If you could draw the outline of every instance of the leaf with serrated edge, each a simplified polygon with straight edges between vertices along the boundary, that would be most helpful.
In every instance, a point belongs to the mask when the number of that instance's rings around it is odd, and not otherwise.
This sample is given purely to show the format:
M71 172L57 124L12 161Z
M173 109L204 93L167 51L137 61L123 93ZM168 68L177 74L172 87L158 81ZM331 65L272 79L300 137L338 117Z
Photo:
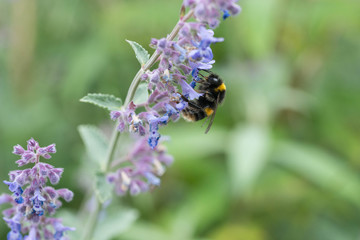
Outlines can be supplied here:
M140 83L135 93L133 100L134 104L136 105L144 103L148 100L149 95L148 90L148 85L145 83Z
M107 181L106 176L102 173L96 173L95 192L98 199L101 203L103 203L112 198L112 185L110 185Z
M148 61L150 56L148 52L142 46L136 42L128 40L126 40L131 46L133 49L136 55L137 60L138 60L142 67L147 61Z
M122 105L122 101L121 99L109 94L93 93L89 93L88 95L80 99L81 103L82 102L90 103L103 108L107 109L111 111L114 110L118 110Z
M88 125L81 125L77 128L83 141L85 145L88 156L95 162L99 164L99 166L101 166L101 162L104 161L104 156L106 156L107 149L109 144L108 141L101 131L96 126Z

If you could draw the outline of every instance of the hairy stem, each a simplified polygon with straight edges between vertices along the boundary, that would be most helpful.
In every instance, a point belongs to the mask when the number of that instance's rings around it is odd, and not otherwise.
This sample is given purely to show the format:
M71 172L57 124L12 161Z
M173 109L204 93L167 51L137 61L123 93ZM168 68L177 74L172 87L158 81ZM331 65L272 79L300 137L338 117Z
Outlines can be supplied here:
M146 72L149 69L157 62L159 57L161 53L159 51L155 51L148 61L147 61L137 73L132 81L130 86L123 106L127 107L127 106L133 99L140 82L142 74ZM120 136L120 132L117 129L117 125L115 125L106 157L102 166L101 167L101 171L106 174L109 170L111 166L111 161L113 158L118 140ZM97 198L96 201L96 206L94 211L90 217L87 223L85 231L83 233L82 240L91 240L95 231L100 211L101 204ZM166 40L172 40L176 37L184 22L191 18L193 14L193 10L190 10L187 14L180 19L171 32L168 36Z

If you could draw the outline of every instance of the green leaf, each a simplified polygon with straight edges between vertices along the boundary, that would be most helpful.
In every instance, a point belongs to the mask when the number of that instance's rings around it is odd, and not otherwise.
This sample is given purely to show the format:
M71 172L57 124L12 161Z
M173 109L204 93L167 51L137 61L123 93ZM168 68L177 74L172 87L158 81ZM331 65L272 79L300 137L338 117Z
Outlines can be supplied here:
M149 222L139 222L139 221L134 224L126 231L122 234L122 238L118 238L117 240L124 239L141 240L145 239L150 240L166 240L173 239L171 235L171 233L165 232L167 231L157 225Z
M250 125L246 126L239 126L233 133L232 139L230 140L228 161L233 190L235 195L245 194L250 192L266 162L269 142L269 138L267 129L256 125Z
M133 49L136 55L137 60L138 60L142 67L147 61L148 61L150 56L148 52L142 46L136 42L128 40L126 40L131 46Z
M358 175L351 167L344 164L344 160L340 159L333 155L319 148L313 147L312 146L290 141L284 141L278 143L274 150L273 160L281 166L297 174L308 181L325 190L351 202L360 208L360 192L357 190L360 189L360 179Z
M144 83L140 83L135 93L133 100L134 104L136 105L144 103L148 100L149 95L148 90L148 84Z
M247 36L243 43L246 50L251 56L260 58L265 56L273 50L276 43L277 21L277 12L280 7L281 1L277 0L270 0L266 1L244 1L241 6L248 11L243 11L242 20L246 18L247 23L251 23L251 26L257 26L254 28L241 29Z
M173 217L172 221L167 222L172 225L167 228L172 229L172 238L168 239L194 239L197 232L201 232L208 228L220 220L227 210L226 203L229 201L227 191L227 184L223 180L226 176L226 172L219 169L219 165L215 166L216 172L214 172L201 179L203 183L197 185L196 189L188 193L187 197L183 198L180 208L176 210L174 209L172 213ZM216 197L214 197L214 193L216 193Z
M81 103L82 102L90 103L103 108L107 109L111 111L114 110L118 110L122 105L122 100L112 95L107 94L95 93L89 93L88 95L80 99Z
M98 173L96 174L95 189L95 193L100 203L103 203L110 199L111 200L113 188L112 190L112 185L108 182L104 173Z
M83 141L85 145L88 156L95 162L99 164L101 167L101 163L106 155L107 150L109 145L108 141L101 131L96 126L88 125L81 125L77 128Z
M138 217L138 212L133 209L127 209L117 207L115 208L111 208L107 209L103 212L105 216L104 218L100 219L95 231L93 239L97 239L106 240L113 239L128 230L133 224Z

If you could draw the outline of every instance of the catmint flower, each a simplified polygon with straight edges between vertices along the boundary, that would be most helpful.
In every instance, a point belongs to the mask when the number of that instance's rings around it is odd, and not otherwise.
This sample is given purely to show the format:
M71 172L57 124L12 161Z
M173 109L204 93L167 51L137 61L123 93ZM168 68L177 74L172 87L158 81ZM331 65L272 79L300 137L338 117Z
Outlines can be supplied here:
M154 150L150 147L145 138L141 137L138 137L132 149L127 154L125 158L128 159L131 164L120 168L116 171L108 174L107 181L115 185L115 192L119 195L123 195L128 192L132 195L138 195L139 193L148 191L153 186L160 186L160 178L165 172L166 167L170 165L173 161L172 156L168 155L164 146L160 144Z
M9 174L10 181L4 181L13 195L5 194L0 195L0 204L10 203L11 207L3 211L5 221L11 230L7 236L7 240L17 240L21 239L28 240L39 240L42 236L46 239L67 239L62 237L64 231L76 230L68 227L62 227L60 219L50 218L47 215L53 215L62 204L59 198L63 198L67 202L72 200L73 194L69 189L60 189L56 190L52 187L46 185L48 181L52 184L57 184L63 172L63 168L56 168L49 164L40 162L40 157L47 159L51 158L51 154L56 153L55 143L45 147L40 147L37 141L32 138L27 143L26 150L19 145L14 146L13 153L22 157L15 162L20 166L32 163L34 164L31 168L20 170L11 171ZM22 234L29 234L24 236Z
M110 112L111 119L118 122L117 130L121 132L128 132L137 140L133 148L125 157L127 165L120 168L108 175L108 181L114 184L117 194L122 195L128 192L133 196L146 191L152 186L158 186L161 182L160 177L164 174L166 167L172 162L172 157L166 154L161 143L166 138L161 133L161 128L172 122L176 122L180 117L182 110L188 106L189 101L199 98L202 94L195 91L196 83L200 80L199 71L211 69L215 61L211 46L225 40L220 37L215 37L213 29L217 27L221 21L240 12L241 8L236 4L237 0L184 0L181 12L178 35L173 39L167 38L151 39L150 46L159 54L157 68L145 71L141 76L141 80L148 84L149 96L147 102L137 105L131 102L121 110ZM183 22L186 10L193 11L194 22ZM22 152L21 148L17 151Z
M183 4L187 7L194 9L194 16L199 22L203 22L207 24L212 28L216 28L220 22L219 19L222 12L223 14L222 18L225 19L231 15L235 15L241 12L241 7L236 4L237 0L184 0Z

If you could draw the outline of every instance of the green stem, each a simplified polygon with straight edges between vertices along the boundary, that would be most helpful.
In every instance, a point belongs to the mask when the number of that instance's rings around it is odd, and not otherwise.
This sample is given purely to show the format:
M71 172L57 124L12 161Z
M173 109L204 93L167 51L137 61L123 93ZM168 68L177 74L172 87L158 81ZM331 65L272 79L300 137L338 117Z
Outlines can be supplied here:
M127 106L132 100L135 94L137 88L140 82L142 74L144 73L153 66L158 59L161 54L161 52L157 51L156 50L145 65L138 71L133 80L129 88L127 96L125 100L124 106ZM190 18L191 18L193 14L193 10L190 10L183 18L179 20L170 34L168 35L167 40L170 41L174 39L177 35L182 26L182 24Z
M133 99L136 91L141 79L142 74L146 72L149 69L157 62L159 57L161 53L159 51L155 51L148 61L142 67L137 73L132 81L130 86L123 106L127 106ZM82 240L92 240L96 227L100 211L101 204L96 197L96 204L95 209L88 221L86 225L86 229L83 233ZM106 157L104 163L101 167L101 171L106 174L110 168L111 164L111 161L113 158L118 140L120 136L120 132L117 129L117 124L113 131L110 143ZM184 22L191 18L193 14L193 10L190 10L185 16L181 18L175 26L171 33L168 35L167 40L171 41L176 37Z
M111 161L113 158L116 148L117 143L120 136L120 132L117 129L117 125L115 125L115 127L112 133L112 135L106 158L104 161L102 166L101 167L102 172L106 174L110 168Z
M101 205L101 204L97 198L96 199L96 203L95 208L90 217L86 225L86 229L83 231L82 240L91 240L93 237L96 227L99 216Z

